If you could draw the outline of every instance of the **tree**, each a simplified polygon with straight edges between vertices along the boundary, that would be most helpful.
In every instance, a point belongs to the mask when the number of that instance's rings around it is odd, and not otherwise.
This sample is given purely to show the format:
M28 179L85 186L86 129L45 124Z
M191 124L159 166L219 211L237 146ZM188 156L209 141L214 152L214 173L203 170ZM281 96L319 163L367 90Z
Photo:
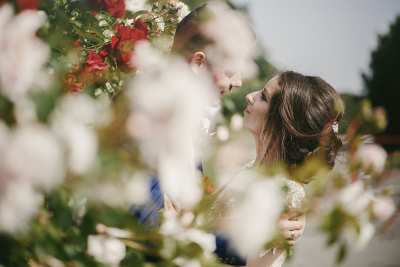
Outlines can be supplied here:
M378 36L378 47L371 53L370 72L369 74L365 73L362 76L367 93L374 107L378 106L382 106L387 110L388 125L383 134L398 135L400 134L400 111L399 107L400 99L400 16L398 16L395 21L390 27L390 30L387 34Z

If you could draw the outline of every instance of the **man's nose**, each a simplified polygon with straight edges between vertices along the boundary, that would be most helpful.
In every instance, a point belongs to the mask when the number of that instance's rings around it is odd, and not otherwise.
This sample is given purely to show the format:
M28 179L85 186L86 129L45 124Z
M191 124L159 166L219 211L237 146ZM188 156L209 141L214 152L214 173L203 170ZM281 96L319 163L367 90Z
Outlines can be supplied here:
M241 87L242 85L241 75L240 72L238 73L233 76L232 75L231 82L231 86L234 87Z

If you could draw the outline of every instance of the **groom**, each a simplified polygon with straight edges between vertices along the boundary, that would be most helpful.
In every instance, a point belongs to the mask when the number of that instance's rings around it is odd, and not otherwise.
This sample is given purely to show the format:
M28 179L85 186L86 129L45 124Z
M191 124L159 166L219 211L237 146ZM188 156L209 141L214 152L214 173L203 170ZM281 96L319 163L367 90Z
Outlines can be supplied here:
M177 27L172 48L172 53L183 57L190 66L194 73L202 74L207 73L211 76L214 82L214 100L212 106L217 106L224 94L229 93L233 87L241 87L242 85L240 70L243 66L245 59L250 47L242 43L254 43L255 35L247 21L243 26L243 18L239 17L237 13L218 4L206 4L195 9L180 22ZM150 192L150 200L149 202L134 209L132 214L138 216L140 221L144 226L145 230L159 227L160 223L161 210L164 208L164 196L157 178L156 177L151 181ZM239 257L234 251L230 249L228 240L222 236L216 236L217 248L216 253L224 264L245 266L247 259ZM279 223L283 231L284 236L288 237L293 236L293 229L302 232L304 225L299 222L284 218ZM289 244L294 245L294 241L289 241ZM202 171L201 163L198 168ZM220 24L226 22L227 24Z

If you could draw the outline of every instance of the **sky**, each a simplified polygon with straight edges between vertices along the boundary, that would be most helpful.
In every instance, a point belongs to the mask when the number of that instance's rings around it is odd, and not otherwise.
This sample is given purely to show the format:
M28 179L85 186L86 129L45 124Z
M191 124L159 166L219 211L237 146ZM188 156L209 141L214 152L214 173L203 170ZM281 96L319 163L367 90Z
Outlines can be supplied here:
M364 91L360 73L368 71L371 51L377 47L377 34L386 34L389 30L389 26L400 13L400 0L233 0L233 2L240 5L244 4L248 7L250 18L259 39L266 51L267 59L276 66L281 69L295 70L305 74L320 76L333 86L340 93L350 93L362 95Z

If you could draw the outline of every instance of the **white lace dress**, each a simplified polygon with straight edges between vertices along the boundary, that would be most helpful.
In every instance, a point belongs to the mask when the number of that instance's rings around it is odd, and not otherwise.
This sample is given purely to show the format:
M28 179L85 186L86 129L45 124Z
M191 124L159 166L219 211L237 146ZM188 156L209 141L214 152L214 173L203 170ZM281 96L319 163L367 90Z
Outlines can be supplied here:
M216 199L211 204L209 210L209 223L217 221L223 218L236 219L241 218L241 214L236 207L238 204L238 194L235 190L235 186L240 178L245 178L247 170L253 167L255 161L252 161L244 166L235 176L234 178L230 180L218 195ZM301 183L285 178L281 178L286 185L283 198L284 209L296 209L301 207L301 204L305 196L305 189ZM286 258L286 253L284 252L275 260L273 264L267 266L271 267L278 267L282 265ZM259 256L261 258L265 256L269 253L275 254L277 247L260 251ZM262 183L266 186L271 183L275 183L277 181L270 179L266 179ZM252 190L251 185L248 190Z

